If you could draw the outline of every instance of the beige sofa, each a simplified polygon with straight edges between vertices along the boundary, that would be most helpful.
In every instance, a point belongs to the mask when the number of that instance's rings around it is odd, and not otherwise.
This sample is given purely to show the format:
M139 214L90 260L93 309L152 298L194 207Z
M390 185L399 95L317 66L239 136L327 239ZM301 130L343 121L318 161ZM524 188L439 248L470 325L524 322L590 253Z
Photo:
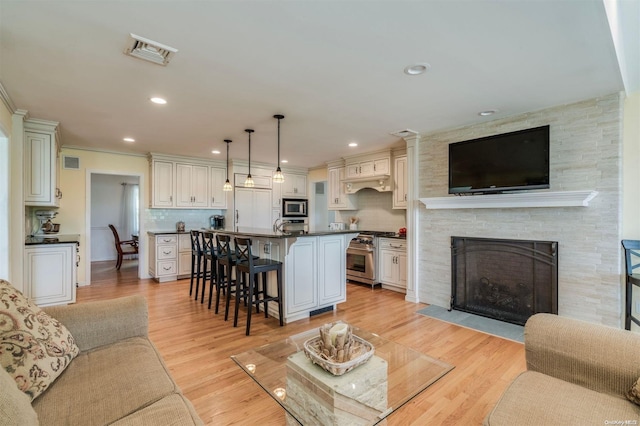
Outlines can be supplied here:
M525 327L525 350L527 371L518 376L507 389L484 421L484 425L614 425L640 425L640 406L627 399L627 394L640 377L640 334L604 326L592 324L548 314L538 314L531 317Z
M147 336L148 328L147 304L142 296L132 296L113 300L47 308L46 312L66 326L74 337L80 352L47 390L30 403L30 399L19 390L13 378L0 367L0 424L26 426L39 424L48 426L59 425L203 425L191 404L182 394L172 379L160 355Z

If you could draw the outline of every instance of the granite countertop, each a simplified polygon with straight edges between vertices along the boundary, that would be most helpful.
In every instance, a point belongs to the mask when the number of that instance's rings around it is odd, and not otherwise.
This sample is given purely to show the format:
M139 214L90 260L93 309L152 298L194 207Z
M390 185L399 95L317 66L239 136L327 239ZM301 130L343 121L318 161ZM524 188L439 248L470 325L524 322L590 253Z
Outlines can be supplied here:
M26 237L25 241L25 245L62 244L67 244L72 243L79 244L80 238L80 234L37 234Z
M237 230L229 230L225 229L221 230L216 230L215 232L233 235L240 235L260 237L273 238L308 237L332 235L351 234L355 234L359 231L348 230L336 231L319 231L303 232L299 231L283 232L279 231L275 232L271 229L259 228L240 228Z

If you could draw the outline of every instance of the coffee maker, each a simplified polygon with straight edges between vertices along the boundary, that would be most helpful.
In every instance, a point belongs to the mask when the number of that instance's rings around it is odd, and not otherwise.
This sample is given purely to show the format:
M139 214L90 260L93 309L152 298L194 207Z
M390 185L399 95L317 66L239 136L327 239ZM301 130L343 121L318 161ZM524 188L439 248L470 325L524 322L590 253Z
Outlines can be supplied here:
M221 230L224 229L225 225L225 217L222 215L214 215L210 217L210 228L217 230Z

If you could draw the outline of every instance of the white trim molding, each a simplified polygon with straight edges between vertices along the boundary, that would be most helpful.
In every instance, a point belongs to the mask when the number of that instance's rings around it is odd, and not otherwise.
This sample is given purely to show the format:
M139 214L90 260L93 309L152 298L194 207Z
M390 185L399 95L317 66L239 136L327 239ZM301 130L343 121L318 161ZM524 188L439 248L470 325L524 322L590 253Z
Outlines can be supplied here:
M587 207L591 201L598 195L598 191L590 191L585 191L530 192L499 194L464 196L457 196L426 198L420 198L420 201L424 204L427 209L464 209L487 208L530 208L553 207Z

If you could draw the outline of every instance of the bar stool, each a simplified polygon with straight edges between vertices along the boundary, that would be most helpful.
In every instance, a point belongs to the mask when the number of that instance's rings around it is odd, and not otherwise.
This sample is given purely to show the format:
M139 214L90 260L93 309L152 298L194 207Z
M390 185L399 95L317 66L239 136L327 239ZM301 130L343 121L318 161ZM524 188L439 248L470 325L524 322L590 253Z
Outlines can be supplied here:
M214 243L215 237L213 232L203 230L202 234L203 268L202 274L203 276L203 282L201 298L201 303L204 303L206 283L209 278L209 297L208 308L211 309L211 302L213 295L214 280L216 283L216 289L219 291L217 284L217 254ZM210 265L210 270L207 269L207 265Z
M235 237L236 266L237 280L234 319L234 327L237 326L240 298L246 298L248 306L247 313L246 336L250 334L251 317L254 304L258 313L260 304L264 304L265 318L268 318L268 302L272 301L278 303L278 309L280 326L284 326L283 319L283 306L281 298L282 294L282 262L253 256L251 250L251 239L247 238ZM276 271L277 277L276 295L271 297L268 293L267 274L269 271ZM260 289L260 280L262 284L262 289ZM258 277L262 277L261 281Z
M193 292L194 277L196 279L195 296L196 301L198 298L198 292L200 280L202 273L201 267L203 259L203 253L201 241L201 232L196 230L190 230L191 246L191 266L190 289L189 295L191 296Z
M218 267L217 276L217 288L215 312L217 315L219 308L220 292L226 293L225 308L225 316L224 320L227 321L229 309L231 293L235 290L235 285L236 281L232 279L233 269L236 264L236 259L230 248L230 236L222 234L218 234L214 237L216 238L217 254L217 263Z

